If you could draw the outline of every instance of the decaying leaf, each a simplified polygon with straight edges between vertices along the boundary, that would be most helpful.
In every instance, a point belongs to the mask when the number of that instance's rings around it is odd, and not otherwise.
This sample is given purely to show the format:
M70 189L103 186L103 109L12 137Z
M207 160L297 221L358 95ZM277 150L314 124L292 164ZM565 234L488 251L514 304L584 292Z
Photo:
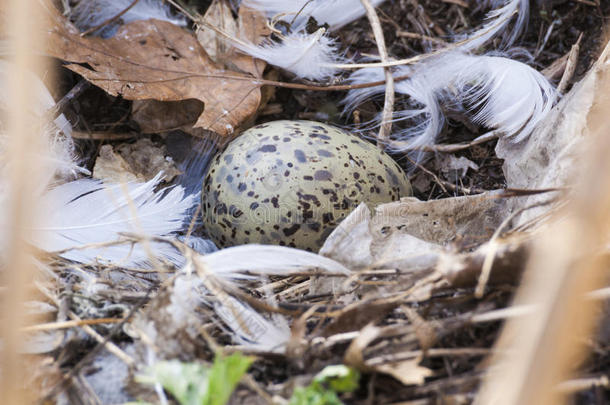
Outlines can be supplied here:
M436 157L437 159L437 167L443 172L453 176L452 177L462 178L465 177L468 170L469 169L476 171L479 169L478 165L464 156L457 157L452 154L440 154Z
M506 215L503 200L498 198L496 192L490 192L481 195L434 200L424 202L411 198L378 206L372 218L369 210L362 205L352 212L328 238L320 251L321 254L339 261L352 268L361 268L369 266L392 266L413 271L430 266L436 261L438 252L449 243L481 243L487 240Z
M125 143L117 146L117 151L126 161L134 171L142 180L147 181L155 177L158 173L162 171L164 175L163 179L168 183L181 173L176 167L175 163L168 157L166 149L164 145L157 145L147 138L142 138L134 143Z
M194 126L209 129L223 135L232 134L241 124L255 113L260 103L260 85L251 75L226 70L214 63L194 36L190 33L170 23L156 20L138 21L122 26L114 37L106 39L82 37L76 28L59 15L52 15L46 52L50 55L74 63L66 66L111 94L133 100L154 99L164 101L176 101L190 99L198 99L204 103L204 109Z
M419 357L391 363L382 364L375 367L375 370L392 376L406 385L414 384L416 385L420 385L424 383L425 379L433 374L431 370L418 364L423 360Z
M344 359L345 364L349 365L363 371L372 372L379 372L390 375L400 381L405 385L422 384L426 377L432 376L432 371L425 367L419 365L422 359L420 355L413 358L380 364L371 365L364 359L363 352L379 335L381 329L371 324L363 328L357 338L352 341L345 354Z
M237 20L233 18L231 9L224 0L214 0L203 17L204 22L220 29L225 35L240 40L245 40L252 43L258 43L262 38L271 32L266 24L266 17L260 12L244 6L239 7ZM223 64L228 68L240 70L249 73L258 78L262 78L266 62L238 52L225 37L204 25L200 25L197 30L197 38L204 48L215 62Z
M149 138L143 138L134 143L126 143L119 145L115 149L110 145L103 145L100 150L100 153L96 161L93 174L95 178L118 183L130 181L138 181L143 182L148 181L155 177L159 172L163 172L165 181L170 182L181 173L176 167L173 161L167 157L166 149L155 145Z
M101 148L93 170L93 177L108 182L120 183L137 181L138 179L137 175L133 173L131 168L124 158L114 151L113 146L108 144L101 147Z
M238 37L238 23L233 17L231 7L223 0L213 0L207 9L202 19L206 23L218 28L227 34L234 37ZM219 38L217 32L203 25L197 26L196 35L198 40L211 58L216 62L221 62L230 47L226 40Z
M201 101L193 99L177 101L137 100L133 101L131 119L135 121L139 126L142 133L150 134L155 133L161 133L179 129L188 132L192 130L198 118L202 113L204 109L204 105Z

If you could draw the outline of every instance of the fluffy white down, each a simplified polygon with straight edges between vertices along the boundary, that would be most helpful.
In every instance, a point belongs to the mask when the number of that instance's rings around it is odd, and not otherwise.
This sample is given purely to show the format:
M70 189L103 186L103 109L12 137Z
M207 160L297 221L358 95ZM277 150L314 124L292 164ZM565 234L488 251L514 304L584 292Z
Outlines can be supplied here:
M486 18L487 22L477 30L466 35L459 36L457 39L462 40L470 39L467 43L460 47L463 50L475 50L493 38L500 34L505 34L501 45L506 48L512 45L518 37L526 28L529 14L529 0L478 0L484 6L495 8L487 14ZM516 13L517 17L511 30L507 30Z
M497 56L476 56L453 51L425 61L414 67L402 67L396 70L395 75L400 76L408 74L411 78L396 83L395 88L396 92L407 97L406 101L408 108L395 111L393 118L397 121L408 119L414 124L405 129L394 133L389 146L395 150L402 151L425 145L431 145L441 130L444 118L441 106L461 106L466 108L467 117L474 123L501 131L506 136L512 136L517 143L527 137L535 127L549 112L556 98L556 93L552 85L542 74L525 64L508 58ZM365 100L384 91L383 85L371 88L351 90L345 99L346 110L350 111ZM383 79L382 69L364 69L354 73L350 78L352 83L363 83Z
M78 28L84 31L95 27L117 15L131 5L134 0L80 0L76 6L71 9L70 18ZM121 23L125 24L133 21L140 20L154 19L166 21L177 25L186 26L186 19L181 16L172 14L169 5L160 0L139 0L137 4L119 18L119 22L108 25L97 32L97 34L106 37L110 37L114 35L118 27Z
M284 37L281 42L265 42L259 46L248 43L234 43L234 46L243 52L291 72L300 78L316 80L322 80L334 76L338 70L334 65L344 61L338 53L336 42L325 34L322 29L315 33L311 34L300 32L294 32Z
M281 19L287 22L293 23L293 30L297 31L304 28L309 17L313 17L321 25L327 23L331 31L336 30L353 21L365 15L365 10L360 0L243 0L242 5L264 12L270 17L282 14L287 14ZM371 0L371 4L374 6L381 4L385 0Z

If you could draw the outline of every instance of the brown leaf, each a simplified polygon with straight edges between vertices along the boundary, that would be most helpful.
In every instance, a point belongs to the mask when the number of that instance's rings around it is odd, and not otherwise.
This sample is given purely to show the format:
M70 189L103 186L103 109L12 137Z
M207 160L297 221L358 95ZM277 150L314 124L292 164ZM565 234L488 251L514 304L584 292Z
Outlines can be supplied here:
M260 12L243 6L239 7L238 18L234 19L230 8L224 0L214 0L203 17L203 21L222 30L227 36L256 44L260 42L262 38L270 33L265 16ZM222 63L227 67L252 74L255 78L262 78L266 62L262 60L254 58L236 50L223 36L202 24L197 30L197 38L215 62Z
M131 119L138 123L141 133L158 133L181 129L186 132L190 130L204 110L204 105L201 101L193 99L177 101L137 100L133 102Z
M260 86L251 75L224 70L212 61L203 48L192 34L170 23L156 20L138 21L122 26L115 36L108 39L81 37L77 29L59 15L51 15L52 21L47 44L47 53L64 60L77 63L66 66L111 94L133 100L154 99L164 101L176 101L188 99L198 99L204 103L204 110L194 125L225 135L233 133L241 124L255 113L260 102Z
M380 335L381 329L370 323L360 331L360 334L351 343L344 356L344 363L365 372L379 372L390 375L401 382L406 385L416 384L419 385L423 383L426 377L432 376L432 371L425 367L419 365L422 359L421 356L398 361L372 365L365 360L362 352Z
M411 359L399 361L400 362L382 364L375 367L375 371L381 372L390 375L401 382L405 385L420 385L424 383L425 378L432 375L432 370L419 365L421 358L417 357Z

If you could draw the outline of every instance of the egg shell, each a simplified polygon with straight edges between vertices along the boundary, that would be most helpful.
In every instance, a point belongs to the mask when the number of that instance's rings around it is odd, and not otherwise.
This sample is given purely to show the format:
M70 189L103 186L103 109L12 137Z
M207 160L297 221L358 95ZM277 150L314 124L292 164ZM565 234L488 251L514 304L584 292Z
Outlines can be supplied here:
M204 223L211 238L221 247L250 243L274 244L318 251L326 238L347 215L363 201L372 209L379 204L398 200L402 197L411 195L411 187L407 176L392 158L372 144L339 128L313 121L283 121L270 122L252 127L231 142L222 153L217 154L210 164L203 183L202 208Z

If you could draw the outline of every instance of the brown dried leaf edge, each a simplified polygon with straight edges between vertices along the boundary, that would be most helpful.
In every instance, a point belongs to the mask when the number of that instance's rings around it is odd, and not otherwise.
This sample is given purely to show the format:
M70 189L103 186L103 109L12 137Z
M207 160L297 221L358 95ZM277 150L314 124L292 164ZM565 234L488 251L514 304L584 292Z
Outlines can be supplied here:
M212 61L194 36L189 32L168 22L156 20L136 21L121 27L114 37L107 39L92 37L81 37L78 29L55 11L48 8L50 19L46 52L50 55L73 63L66 67L113 95L132 100L154 99L164 101L175 101L189 99L198 99L204 103L204 109L194 126L208 129L223 135L229 135L256 112L261 99L260 86L255 77L221 68Z

